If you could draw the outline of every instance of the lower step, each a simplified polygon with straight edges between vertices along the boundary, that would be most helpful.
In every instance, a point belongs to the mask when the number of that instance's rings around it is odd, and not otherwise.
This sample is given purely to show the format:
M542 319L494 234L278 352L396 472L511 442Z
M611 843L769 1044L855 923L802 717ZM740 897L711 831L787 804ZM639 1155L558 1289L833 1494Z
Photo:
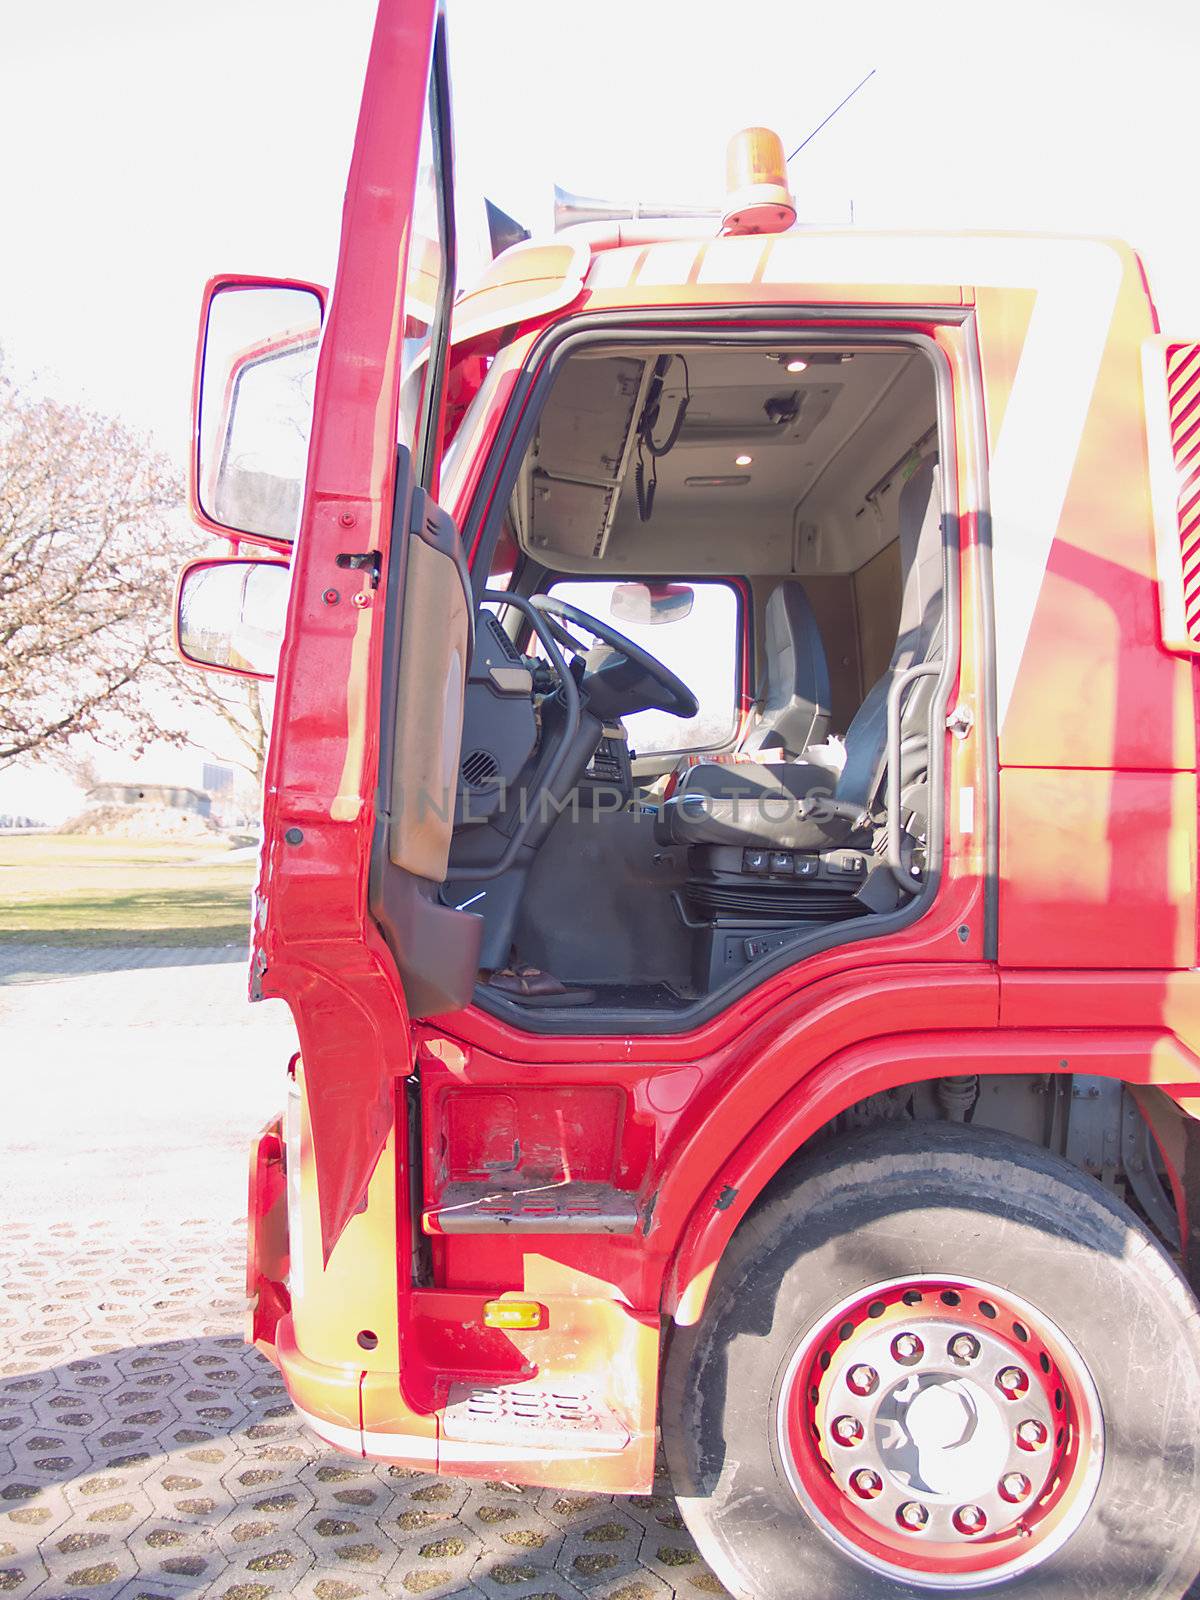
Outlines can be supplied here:
M598 1233L627 1234L635 1231L638 1220L637 1196L607 1184L582 1182L531 1184L511 1187L465 1182L447 1184L436 1204L426 1209L424 1218L425 1230L431 1233Z
M484 1386L461 1383L453 1385L441 1420L445 1438L477 1444L514 1445L537 1445L550 1450L622 1451L629 1444L630 1434L599 1396L567 1388L535 1386Z

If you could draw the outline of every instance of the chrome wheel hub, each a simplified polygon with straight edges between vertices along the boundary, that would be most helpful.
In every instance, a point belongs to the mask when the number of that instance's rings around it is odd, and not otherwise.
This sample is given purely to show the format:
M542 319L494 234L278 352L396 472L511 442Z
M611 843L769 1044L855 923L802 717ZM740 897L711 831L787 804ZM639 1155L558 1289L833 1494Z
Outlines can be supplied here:
M964 1540L1011 1522L1015 1505L1041 1494L1055 1459L1051 1449L1024 1444L1024 1438L1048 1440L1054 1422L1050 1402L1035 1374L999 1337L940 1318L907 1318L899 1333L887 1326L849 1343L830 1365L814 1415L819 1434L830 1440L828 1460L835 1480L875 1521L926 1538ZM865 1470L878 1480L878 1490L865 1489L855 1475ZM876 1379L864 1395L864 1366Z
M920 1279L881 1283L834 1308L801 1342L784 1377L779 1414L779 1443L794 1489L820 1527L862 1564L930 1590L961 1592L993 1585L1035 1566L1072 1535L1091 1505L1103 1460L1103 1421L1095 1388L1079 1353L1053 1324L1016 1296L973 1280Z

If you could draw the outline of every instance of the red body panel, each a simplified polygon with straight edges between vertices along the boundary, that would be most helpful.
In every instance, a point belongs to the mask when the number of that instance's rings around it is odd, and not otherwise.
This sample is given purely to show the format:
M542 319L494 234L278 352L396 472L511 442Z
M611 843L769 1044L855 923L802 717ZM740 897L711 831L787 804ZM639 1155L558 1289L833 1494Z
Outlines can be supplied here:
M1000 956L1002 966L1191 968L1196 950L1196 781L1194 772L1012 768L1003 770L1001 781L1002 859L1004 866L1000 897Z

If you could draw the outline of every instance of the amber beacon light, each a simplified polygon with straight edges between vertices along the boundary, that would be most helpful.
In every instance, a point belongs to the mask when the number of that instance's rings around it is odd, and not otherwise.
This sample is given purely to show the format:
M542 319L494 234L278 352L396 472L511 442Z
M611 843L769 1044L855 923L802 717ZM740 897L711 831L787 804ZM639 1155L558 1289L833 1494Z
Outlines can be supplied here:
M732 235L782 232L794 223L796 216L795 204L789 192L784 149L780 136L768 128L752 127L735 134L729 144L727 154L727 194L722 231Z

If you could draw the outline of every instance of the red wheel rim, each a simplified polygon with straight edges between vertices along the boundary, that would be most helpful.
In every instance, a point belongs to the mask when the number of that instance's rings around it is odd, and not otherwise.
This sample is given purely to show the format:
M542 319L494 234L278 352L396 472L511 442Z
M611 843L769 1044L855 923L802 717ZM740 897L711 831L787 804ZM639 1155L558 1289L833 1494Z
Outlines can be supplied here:
M1046 1317L1008 1292L971 1280L931 1277L876 1284L833 1309L803 1338L789 1366L779 1398L779 1442L794 1490L823 1530L862 1564L928 1589L960 1590L994 1584L1039 1564L1071 1536L1091 1505L1103 1458L1103 1421L1094 1383L1075 1347Z

